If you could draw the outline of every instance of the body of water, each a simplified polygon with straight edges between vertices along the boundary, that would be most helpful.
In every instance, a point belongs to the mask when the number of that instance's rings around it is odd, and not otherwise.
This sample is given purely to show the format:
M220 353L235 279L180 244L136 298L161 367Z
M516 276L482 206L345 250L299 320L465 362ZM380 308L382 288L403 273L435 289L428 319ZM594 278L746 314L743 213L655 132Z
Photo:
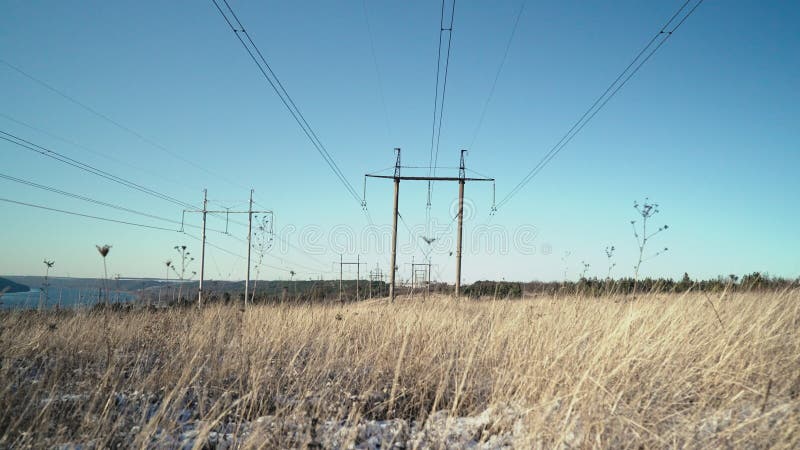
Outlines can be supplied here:
M103 301L102 291L97 288L58 288L52 287L46 294L39 289L32 289L28 292L16 293L7 293L0 297L0 309L35 309L39 307L40 301L44 303L44 308L54 308L60 305L62 308L89 307ZM110 296L111 303L122 303L134 301L136 296L129 293L111 291Z

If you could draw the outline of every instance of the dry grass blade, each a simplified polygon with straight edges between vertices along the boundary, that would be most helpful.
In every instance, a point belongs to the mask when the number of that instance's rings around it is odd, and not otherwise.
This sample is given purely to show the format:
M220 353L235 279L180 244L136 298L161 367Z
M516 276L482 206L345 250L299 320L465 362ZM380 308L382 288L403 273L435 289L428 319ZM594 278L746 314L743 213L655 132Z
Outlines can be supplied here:
M345 305L255 305L243 313L238 306L213 305L202 309L0 312L0 439L0 448L47 448L59 446L165 448L349 448L377 448L396 444L408 448L485 448L688 447L800 448L800 377L799 291L791 290L772 293L726 293L724 333L709 322L723 322L717 307L700 293L642 296L636 302L619 302L617 297L462 301L437 296L424 302L384 301Z

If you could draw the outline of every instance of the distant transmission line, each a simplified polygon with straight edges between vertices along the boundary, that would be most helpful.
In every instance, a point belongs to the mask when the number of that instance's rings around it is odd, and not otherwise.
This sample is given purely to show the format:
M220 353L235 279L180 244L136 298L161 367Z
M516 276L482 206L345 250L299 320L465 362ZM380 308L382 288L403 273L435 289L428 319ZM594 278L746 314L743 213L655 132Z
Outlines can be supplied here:
M89 197L61 190L57 188L40 184L27 180L0 173L0 178L15 182L72 198L134 214L178 225L188 226L194 228L201 228L196 225L182 223L178 221L149 213L140 211L114 204L106 202ZM206 228L212 231L223 233L223 231Z
M225 13L217 0L212 0L217 9L267 81L320 155L351 196L366 210L366 204L346 178L341 170L282 84L262 53L256 45L231 7L226 0L222 0L231 18ZM246 40L242 38L243 34Z
M367 0L363 0L362 5L368 36L369 37L371 53L375 70L379 94L383 109L387 132L387 137L391 138L392 134L389 112L384 92L382 79L375 50L375 43L369 19L369 16L367 8Z
M42 155L110 181L135 190L167 202L175 204L184 208L191 208L196 209L197 207L189 203L185 202L163 193L143 186L127 179L120 177L98 168L70 157L10 133L0 130L0 139L4 140L18 146ZM240 224L240 222L231 221L229 222ZM219 218L219 214L214 216Z
M52 92L99 118L134 136L143 142L167 154L208 174L221 179L237 187L243 187L224 176L225 175L218 174L198 164L192 160L184 157L161 144L145 136L141 133L102 113L42 80L30 74L18 67L0 58L0 62L16 72Z
M436 86L434 104L430 154L429 163L429 176L431 176L431 170L435 174L435 169L438 162L439 145L440 141L442 124L443 112L445 100L451 50L454 15L456 0L453 0L451 10L449 26L445 29L445 0L442 0L440 23L439 43L437 53ZM439 92L442 46L442 37L445 31L448 31L446 59L445 59L441 98L439 96ZM437 118L437 109L438 111L438 121Z
M693 0L687 0L683 4L640 51L630 63L560 139L504 198L496 204L499 209L511 199L541 171L594 117L663 45L672 35L705 0L699 0L671 29L667 29L674 22Z
M122 220L114 219L106 217L88 214L57 208L5 198L0 198L0 201L12 204L34 208L69 215L96 220L101 221L160 231L166 231L174 233L180 233L199 241L199 238L191 234L174 229ZM245 257L218 245L211 243L206 240L206 245L241 259L245 259ZM287 272L292 270L284 267L280 267L262 263L261 265L267 267Z
M13 144L79 169L106 179L162 200L173 203L182 207L195 207L190 204L179 200L166 194L145 187L133 182L72 158L7 132L0 130L0 138Z
M103 221L151 229L163 231L180 232L179 230L156 226L132 222L114 219L70 211L46 206L23 202L5 198L0 198L0 201L18 205L31 207L39 209L87 218Z
M123 165L140 172L146 173L177 185L185 186L176 179L143 167L129 163L113 156L108 153L95 150L87 146L33 125L1 112L0 117L29 129L45 135L73 147L78 148L110 161Z
M502 71L508 56L509 51L518 27L522 15L526 5L527 0L522 0L518 11L508 40L499 66L497 70L487 98L484 104L477 124L470 143L469 149L472 150L473 147L483 123L489 105L493 96Z

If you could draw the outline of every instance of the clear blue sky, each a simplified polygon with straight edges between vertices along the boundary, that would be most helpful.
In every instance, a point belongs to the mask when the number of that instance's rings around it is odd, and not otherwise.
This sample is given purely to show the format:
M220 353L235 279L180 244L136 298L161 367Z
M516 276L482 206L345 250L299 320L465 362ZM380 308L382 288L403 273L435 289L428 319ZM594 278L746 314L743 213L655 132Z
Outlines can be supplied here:
M628 222L635 217L632 201L648 196L662 205L653 225L669 224L669 230L654 239L652 250L666 246L670 251L644 265L645 275L706 277L756 271L794 278L800 274L797 197L800 192L800 3L707 0L623 89L542 172L490 220L508 234L535 228L536 237L527 252L514 245L506 252L484 252L470 238L465 246L464 279L561 280L567 251L568 278L577 277L581 260L591 264L589 275L606 275L605 246L617 247L615 275L632 275L636 244ZM295 247L271 249L267 257L266 278L286 278L289 269L306 279L330 270L339 253L326 242L346 228L360 232L368 223L357 201L347 194L272 91L211 2L75 2L4 2L0 8L0 58L177 154L180 159L95 116L0 63L0 129L167 194L199 205L205 187L214 206L245 207L251 186L260 206L275 210L276 228ZM473 136L521 4L520 0L494 2L460 1L456 7L439 165L457 166L459 148L470 148L467 166L496 178L498 201L531 169L681 4L682 0L592 2L528 0L476 140ZM441 3L436 1L266 2L247 0L230 3L352 185L361 194L363 174L393 165L393 147L402 147L405 165L428 165ZM93 245L110 243L109 271L127 276L162 276L165 259L176 259L172 246L185 243L199 256L199 243L178 233L141 229L1 203L0 274L40 274L44 258L55 259L57 276L100 276L103 267ZM180 221L182 209L1 141L2 173ZM0 179L0 197L100 216L169 227L174 226ZM402 183L400 210L409 226L425 228L425 184ZM382 179L368 184L367 199L372 219L385 230L391 219L391 182ZM489 220L491 184L467 184L467 198L475 208L464 226L468 237ZM243 279L242 259L208 248L207 277ZM408 278L411 259L420 260L426 244L400 227L400 277ZM433 221L447 225L457 185L437 184L431 210ZM451 281L453 226L433 253L434 274ZM387 269L388 254L361 244L344 256ZM247 250L241 241L211 232L208 240L242 256ZM286 230L292 227L321 233L325 239L311 248ZM243 239L246 229L231 224L231 233ZM224 228L224 222L210 218L211 227Z

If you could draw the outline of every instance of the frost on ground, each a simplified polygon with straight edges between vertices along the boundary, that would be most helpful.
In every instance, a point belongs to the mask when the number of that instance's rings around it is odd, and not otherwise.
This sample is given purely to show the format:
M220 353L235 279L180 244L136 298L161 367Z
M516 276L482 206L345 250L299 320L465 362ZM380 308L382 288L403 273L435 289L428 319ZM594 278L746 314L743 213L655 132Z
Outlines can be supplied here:
M449 411L439 411L431 414L424 420L389 419L379 420L319 420L302 413L262 416L250 421L211 421L199 419L197 411L190 408L179 408L164 416L157 402L147 399L153 397L134 393L130 395L117 394L114 404L121 413L131 414L130 406L135 405L137 415L145 419L144 426L136 425L121 430L113 437L56 445L52 447L63 450L91 450L110 447L115 448L136 447L154 449L202 449L275 448L354 450L412 449L479 449L492 450L505 449L582 448L586 445L589 430L578 415L566 423L560 436L547 436L536 432L536 420L553 420L564 403L560 401L550 402L537 411L509 406L492 406L475 415L453 417ZM740 408L722 410L703 419L693 426L676 422L675 426L694 428L694 439L683 444L690 447L709 448L735 448L736 438L756 430L790 426L786 421L800 412L800 406L794 403L772 404L765 415L754 405L744 405ZM624 447L635 434L627 437L619 436L606 443L613 447ZM66 395L46 401L68 402L75 401L77 396ZM148 429L147 421L159 422L158 426ZM664 441L663 445L677 444Z
M464 417L453 417L446 411L435 412L422 421L400 419L348 421L344 420L332 420L320 421L302 414L291 416L262 416L252 421L220 423L212 424L202 420L191 420L196 415L188 409L177 410L171 427L161 427L150 431L147 442L141 442L143 430L141 426L134 426L113 439L121 447L140 442L144 447L154 449L228 449L255 446L262 444L292 443L292 448L315 449L352 449L367 450L390 449L498 449L525 448L526 433L523 424L524 415L520 409L491 407L476 415ZM64 450L87 450L105 447L98 441L63 443L55 447ZM157 407L150 406L143 414L147 417L155 417Z

